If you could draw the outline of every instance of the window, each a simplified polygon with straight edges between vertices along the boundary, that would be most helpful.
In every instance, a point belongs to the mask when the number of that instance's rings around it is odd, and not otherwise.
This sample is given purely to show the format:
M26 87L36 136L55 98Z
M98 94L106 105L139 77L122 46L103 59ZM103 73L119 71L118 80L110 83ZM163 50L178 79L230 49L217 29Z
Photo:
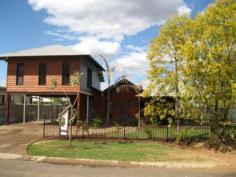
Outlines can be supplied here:
M46 85L46 63L39 63L39 77L38 84L41 85Z
M19 63L18 62L17 67L16 71L17 69L16 74L16 85L23 85L24 83L24 64L23 63Z
M87 70L87 87L90 88L92 87L92 71L89 67Z
M69 85L70 83L70 68L69 63L63 63L62 66L62 85Z

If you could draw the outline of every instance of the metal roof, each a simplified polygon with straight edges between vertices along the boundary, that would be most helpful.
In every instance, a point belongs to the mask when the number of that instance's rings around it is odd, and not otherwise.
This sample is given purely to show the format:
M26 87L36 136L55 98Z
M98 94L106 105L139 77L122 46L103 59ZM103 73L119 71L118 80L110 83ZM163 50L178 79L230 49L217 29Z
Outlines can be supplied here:
M89 54L82 53L76 50L71 47L68 47L60 45L51 45L47 46L36 48L22 50L10 53L0 54L0 58L18 57L31 56L60 56L77 55L87 55Z
M86 57L103 71L105 71L105 70L91 55L84 53L82 53L76 50L71 47L59 45L50 45L48 46L47 46L36 48L29 49L23 50L18 51L9 53L1 54L0 55L0 59L8 61L8 58L14 58L27 57L31 57L50 56L88 56Z

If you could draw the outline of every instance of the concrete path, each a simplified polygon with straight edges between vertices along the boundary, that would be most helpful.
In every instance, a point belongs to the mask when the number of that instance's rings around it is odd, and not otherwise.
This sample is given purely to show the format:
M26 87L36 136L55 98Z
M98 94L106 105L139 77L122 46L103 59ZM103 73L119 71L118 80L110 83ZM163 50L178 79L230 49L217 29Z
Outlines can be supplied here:
M7 126L0 126L0 153L11 153L26 154L26 148L29 143L42 137L42 125L38 122L39 123L35 122L34 123L18 124L11 125Z
M236 170L230 169L232 170L226 169L179 169L157 168L124 168L106 167L102 167L96 168L98 167L79 166L65 165L53 164L41 163L33 161L6 160L2 159L0 161L0 176L3 177L63 177L121 177L236 177Z

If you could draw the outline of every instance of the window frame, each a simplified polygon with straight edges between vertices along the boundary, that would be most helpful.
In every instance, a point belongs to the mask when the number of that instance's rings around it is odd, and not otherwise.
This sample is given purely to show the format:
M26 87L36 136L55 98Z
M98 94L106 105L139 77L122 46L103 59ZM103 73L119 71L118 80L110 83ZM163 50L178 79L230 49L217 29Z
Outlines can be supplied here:
M62 65L62 85L70 85L70 63L68 62L63 62Z
M87 70L87 86L88 88L92 88L92 73L93 73L91 68L88 67Z
M38 85L43 85L41 86L46 85L46 81L47 71L47 66L46 62L41 62L40 64L39 62L38 71Z
M16 85L20 86L23 85L24 85L24 63L17 63L16 68ZM20 67L22 67L22 71L19 70L21 70Z

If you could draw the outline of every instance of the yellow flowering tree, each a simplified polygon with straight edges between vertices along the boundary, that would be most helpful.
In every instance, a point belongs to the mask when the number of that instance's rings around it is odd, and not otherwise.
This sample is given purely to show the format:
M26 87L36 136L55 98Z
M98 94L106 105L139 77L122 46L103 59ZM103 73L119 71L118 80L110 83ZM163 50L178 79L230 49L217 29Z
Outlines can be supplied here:
M182 52L181 54L181 49L185 42L185 33L187 33L187 27L191 21L186 14L182 16L176 16L165 23L161 28L159 36L152 41L148 53L148 60L150 67L148 75L148 79L151 81L148 87L144 92L144 95L154 96L159 98L166 95L173 96L175 99L175 118L180 120L180 102L182 82L182 70L184 62ZM168 109L158 111L159 109L152 108L153 104L149 104L145 110L145 114L149 115L150 112L149 109L152 109L156 110L155 114L159 115L159 117L164 118L168 115L173 115L173 110L166 108Z
M211 128L212 135L218 140L222 142L233 136L227 132L228 118L230 108L235 104L236 96L236 19L236 2L233 0L217 0L214 4L210 5L205 11L201 13L193 20L186 16L177 16L168 21L163 26L158 37L152 41L148 54L150 67L149 76L151 83L145 93L148 95L174 95L176 99L176 107L175 117L192 118L200 120L204 118L209 121Z
M235 68L236 56L236 3L234 0L219 0L214 4L209 6L207 10L197 16L190 27L190 32L186 37L186 42L182 48L185 61L184 77L185 87L185 96L188 102L192 104L192 107L199 110L199 113L206 112L206 115L210 123L213 135L223 141L227 138L225 125L228 123L228 114L230 109L234 103L235 97L235 82L236 66Z

